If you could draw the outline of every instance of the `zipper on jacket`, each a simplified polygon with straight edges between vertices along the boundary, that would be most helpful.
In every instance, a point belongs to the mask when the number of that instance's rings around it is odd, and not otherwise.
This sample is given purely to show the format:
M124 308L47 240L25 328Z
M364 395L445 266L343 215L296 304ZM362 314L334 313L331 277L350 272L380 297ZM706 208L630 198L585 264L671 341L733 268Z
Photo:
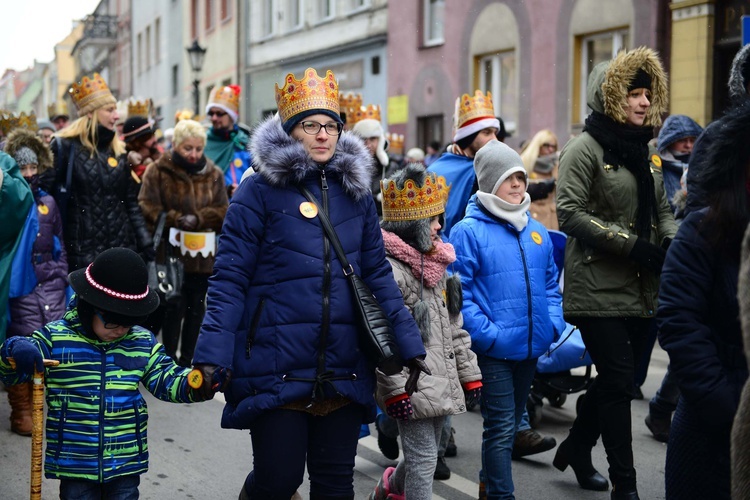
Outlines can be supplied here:
M104 349L100 349L102 359L100 365L100 390L99 413L99 454L98 452L99 470L98 472L100 484L104 479L103 467L104 455L104 430L105 422L104 418L106 397L105 395L106 381L106 352Z
M258 307L257 307L250 324L246 345L246 358L249 359L251 355L251 350L254 344L255 337L260 320L261 314L263 310L265 302L265 298L262 298L259 303Z
M327 338L330 326L330 303L331 269L330 243L328 239L324 233L324 266L323 289L323 298L322 296L323 311L321 333L317 364L317 375L319 376L325 372L325 353L327 346ZM328 207L328 185L324 169L320 168L321 178L322 209L327 216L329 212ZM314 395L317 388L319 387L314 387ZM324 387L320 387L321 394Z
M141 420L140 415L138 409L138 402L133 400L133 407L134 415L136 430L136 439L139 451L139 462L142 457L143 453L143 445L141 433Z
M526 286L528 309L528 320L529 324L528 339L528 352L527 359L531 359L532 351L533 327L532 304L532 297L530 285L530 279L526 259L525 252L521 240L521 234L517 233L517 240L519 248L524 269L524 274Z

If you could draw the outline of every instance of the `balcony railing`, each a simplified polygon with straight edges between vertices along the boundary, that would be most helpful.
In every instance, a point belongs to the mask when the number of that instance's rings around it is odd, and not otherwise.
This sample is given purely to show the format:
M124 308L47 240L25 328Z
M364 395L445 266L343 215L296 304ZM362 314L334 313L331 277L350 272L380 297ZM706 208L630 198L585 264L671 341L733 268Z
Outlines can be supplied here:
M98 39L116 39L117 35L117 16L105 15L88 15L84 21L84 29L83 38Z

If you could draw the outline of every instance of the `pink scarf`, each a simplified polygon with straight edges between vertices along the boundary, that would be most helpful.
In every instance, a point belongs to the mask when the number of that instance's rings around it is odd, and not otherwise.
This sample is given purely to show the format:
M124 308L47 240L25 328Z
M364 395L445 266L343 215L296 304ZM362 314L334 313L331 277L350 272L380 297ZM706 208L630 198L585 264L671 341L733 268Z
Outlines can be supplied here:
M456 260L455 250L451 244L440 241L434 242L434 250L428 254L423 254L405 242L395 234L381 229L386 250L390 254L397 259L409 265L415 278L420 279L424 276L424 283L426 287L433 288L439 283L445 273L447 266Z

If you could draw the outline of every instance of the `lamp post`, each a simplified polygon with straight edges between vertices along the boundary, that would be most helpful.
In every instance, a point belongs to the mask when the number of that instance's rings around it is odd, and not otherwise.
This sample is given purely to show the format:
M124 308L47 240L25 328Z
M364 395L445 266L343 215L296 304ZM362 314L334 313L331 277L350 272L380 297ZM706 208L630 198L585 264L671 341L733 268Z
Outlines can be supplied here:
M200 114L200 101L199 90L200 81L197 77L202 69L204 59L207 49L200 46L197 39L195 39L190 47L186 48L189 56L190 65L194 75L193 86L194 108L195 114L196 116Z

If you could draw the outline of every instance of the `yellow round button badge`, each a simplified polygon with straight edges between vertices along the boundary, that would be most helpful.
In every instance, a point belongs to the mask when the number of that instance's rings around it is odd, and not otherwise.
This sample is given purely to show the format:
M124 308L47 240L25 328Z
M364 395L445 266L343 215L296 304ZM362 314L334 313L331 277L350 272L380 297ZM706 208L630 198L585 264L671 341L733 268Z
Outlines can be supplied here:
M534 232L531 232L531 237L532 239L536 244L541 245L543 240L542 241L542 237L540 233L536 231L532 231Z
M110 167L114 168L117 167L118 163L116 159L113 157L109 157L107 161Z
M202 386L203 382L203 377L201 371L197 369L193 369L188 375L188 385L194 389L198 389Z
M49 212L49 208L45 205L41 204L43 205L38 205L38 212L43 215L47 215Z
M239 158L235 158L233 162L235 167L241 167L242 165L242 160Z
M315 218L317 216L318 212L316 205L310 202L302 202L299 207L300 213L305 217L309 219Z
M662 162L660 158L657 154L653 154L651 158L651 162L657 167L661 167L662 166Z

